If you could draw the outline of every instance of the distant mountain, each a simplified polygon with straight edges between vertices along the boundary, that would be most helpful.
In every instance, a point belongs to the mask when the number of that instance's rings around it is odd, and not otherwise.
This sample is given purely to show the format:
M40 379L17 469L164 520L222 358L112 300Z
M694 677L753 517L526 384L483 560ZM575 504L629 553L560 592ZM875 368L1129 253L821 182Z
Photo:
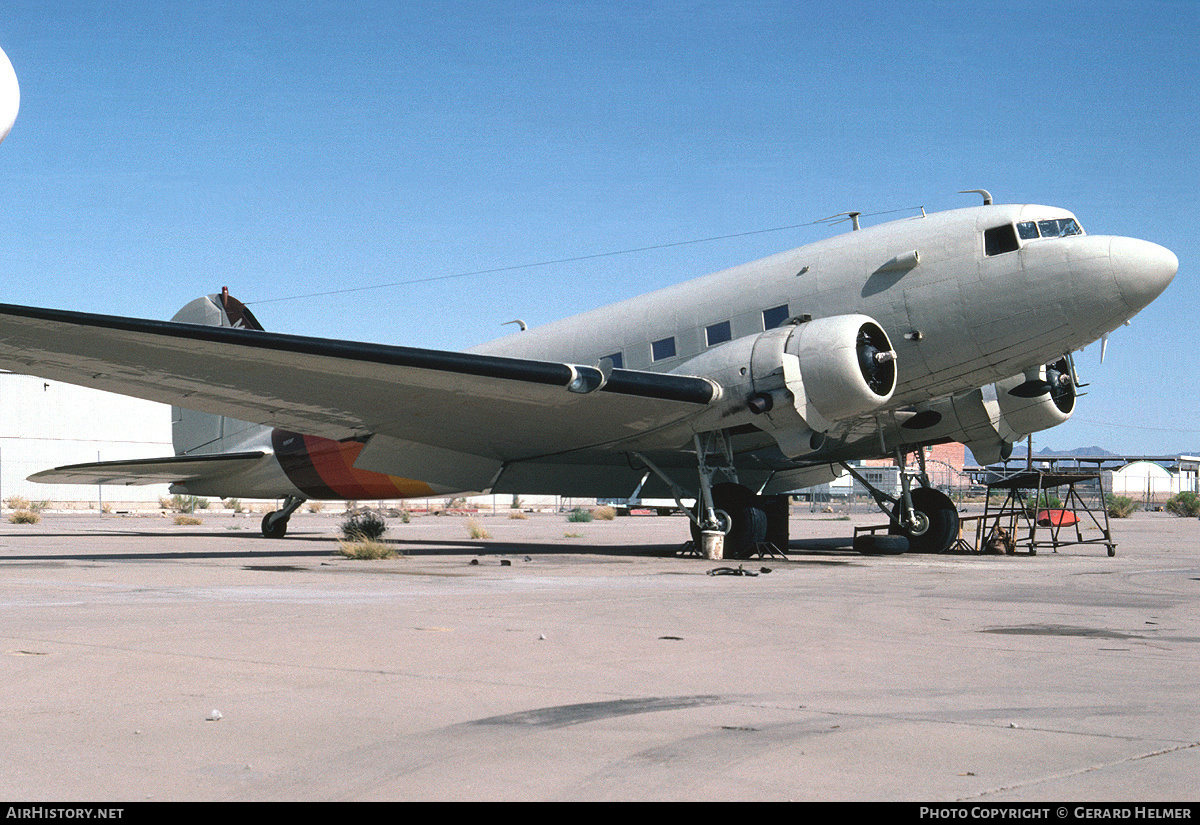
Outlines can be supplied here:
M1071 450L1056 450L1046 447L1034 452L1034 457L1066 457L1089 456L1110 456L1118 454L1096 446L1075 448ZM1027 456L1025 443L1014 444L1011 460ZM975 461L974 456L967 450L967 461L968 465Z
M1034 452L1035 456L1098 456L1117 455L1117 454L1096 446L1076 448L1068 451L1056 450L1047 447ZM1025 454L1024 449L1020 454Z

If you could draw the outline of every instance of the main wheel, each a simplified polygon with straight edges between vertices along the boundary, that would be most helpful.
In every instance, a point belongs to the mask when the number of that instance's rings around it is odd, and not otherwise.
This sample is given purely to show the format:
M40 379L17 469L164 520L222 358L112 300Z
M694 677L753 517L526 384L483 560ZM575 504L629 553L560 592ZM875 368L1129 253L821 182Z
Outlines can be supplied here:
M283 538L286 534L289 518L278 519L272 524L271 519L279 511L273 511L266 514L261 523L261 528L263 536L267 538Z
M909 553L942 553L947 551L957 539L959 528L958 511L949 497L934 488L920 487L911 491L913 507L917 517L917 525L907 529L901 526L902 505L898 503L893 511L893 518L888 534L906 536L909 541Z
M757 496L758 507L763 510L767 520L767 525L765 541L773 545L780 553L787 553L789 541L789 523L791 503L789 496L785 495Z
M724 542L724 557L728 559L748 559L758 543L765 540L768 525L767 514L758 504L757 498L749 489L735 483L722 483L712 487L713 508L727 516L729 525ZM702 540L700 528L693 521L691 528L693 540L698 546ZM698 501L697 514L702 506Z

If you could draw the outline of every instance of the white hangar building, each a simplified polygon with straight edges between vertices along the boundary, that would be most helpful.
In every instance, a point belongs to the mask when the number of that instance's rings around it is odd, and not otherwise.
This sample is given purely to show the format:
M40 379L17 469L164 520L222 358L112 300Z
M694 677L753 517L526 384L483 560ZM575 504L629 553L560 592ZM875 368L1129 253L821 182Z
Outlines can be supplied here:
M1178 476L1159 464L1145 460L1132 462L1118 469L1104 472L1105 489L1114 494L1135 498L1144 497L1150 500L1160 497L1169 497L1179 492Z
M173 455L170 406L54 381L0 371L0 503L16 495L33 502L48 501L65 506L98 507L100 502L157 502L160 496L169 495L166 484L138 486L104 485L49 485L26 481L28 476L38 471L67 464Z

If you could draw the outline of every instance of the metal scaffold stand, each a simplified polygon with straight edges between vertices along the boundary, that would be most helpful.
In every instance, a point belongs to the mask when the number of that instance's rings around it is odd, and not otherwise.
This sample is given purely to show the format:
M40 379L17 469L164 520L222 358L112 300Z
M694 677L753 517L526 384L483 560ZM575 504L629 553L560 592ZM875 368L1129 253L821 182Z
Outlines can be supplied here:
M977 548L1001 548L1010 554L1019 546L1025 547L1030 554L1036 554L1039 547L1050 547L1055 553L1059 547L1069 545L1098 545L1106 547L1109 557L1116 555L1116 543L1112 540L1101 472L1074 472L1025 469L998 477L987 483L988 497L976 542ZM1002 504L993 506L993 493L1005 493ZM1083 529L1095 528L1100 535L1085 537ZM1060 500L1056 503L1049 498L1052 494Z

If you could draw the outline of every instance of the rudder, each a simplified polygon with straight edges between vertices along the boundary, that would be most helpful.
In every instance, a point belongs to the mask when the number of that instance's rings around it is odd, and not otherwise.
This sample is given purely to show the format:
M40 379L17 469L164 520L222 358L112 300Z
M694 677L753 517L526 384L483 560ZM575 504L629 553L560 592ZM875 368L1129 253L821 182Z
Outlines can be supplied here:
M192 410L172 405L172 437L175 455L219 453L228 451L234 442L242 444L253 434L271 429L261 425L209 413ZM173 322L214 326L234 327L262 331L263 327L246 306L229 294L226 287L220 293L200 297L188 303L172 317Z

